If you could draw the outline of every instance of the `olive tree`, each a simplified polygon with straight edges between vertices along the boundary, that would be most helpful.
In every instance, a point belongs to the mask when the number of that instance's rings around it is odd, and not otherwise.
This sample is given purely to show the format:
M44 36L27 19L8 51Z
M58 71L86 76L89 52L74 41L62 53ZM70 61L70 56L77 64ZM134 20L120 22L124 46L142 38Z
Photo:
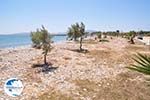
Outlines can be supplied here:
M131 44L135 44L134 39L136 35L136 32L134 31L130 31L128 34L130 41Z
M77 40L79 37L80 47L80 51L83 51L82 46L83 39L85 34L86 34L85 30L85 26L83 22L81 22L79 26L79 23L78 23L71 25L72 26L68 28L68 32L67 33L69 39L70 37L70 40L78 41Z
M47 57L48 52L52 49L51 44L51 36L45 28L43 25L41 29L37 29L35 32L31 32L31 39L33 43L33 44L37 46L37 45L43 50L44 60L44 64L47 65L46 57Z

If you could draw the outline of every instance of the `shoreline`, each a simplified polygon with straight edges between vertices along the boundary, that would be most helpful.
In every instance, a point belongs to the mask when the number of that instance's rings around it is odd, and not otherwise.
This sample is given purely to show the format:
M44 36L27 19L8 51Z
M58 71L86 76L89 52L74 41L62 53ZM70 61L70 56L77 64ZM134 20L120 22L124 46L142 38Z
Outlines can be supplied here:
M32 48L32 44L26 44L28 45L23 45L11 47L8 47L0 48L0 50L12 50L21 49ZM61 41L52 43L50 44L55 45L65 44L69 41Z

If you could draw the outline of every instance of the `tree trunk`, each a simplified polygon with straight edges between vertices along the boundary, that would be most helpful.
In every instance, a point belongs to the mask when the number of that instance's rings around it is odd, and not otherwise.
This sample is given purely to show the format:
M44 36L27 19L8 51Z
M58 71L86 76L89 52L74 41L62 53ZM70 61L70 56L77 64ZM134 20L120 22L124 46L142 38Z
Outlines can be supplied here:
M80 41L80 51L84 50L82 48L82 42L83 38L81 36Z
M77 37L75 35L74 37L74 41L77 41Z
M47 64L46 57L48 55L44 54L44 64L46 65Z
M130 40L131 44L135 44L134 39L135 36L134 35L130 37Z
M130 40L131 44L135 44L134 40L133 39L132 37Z

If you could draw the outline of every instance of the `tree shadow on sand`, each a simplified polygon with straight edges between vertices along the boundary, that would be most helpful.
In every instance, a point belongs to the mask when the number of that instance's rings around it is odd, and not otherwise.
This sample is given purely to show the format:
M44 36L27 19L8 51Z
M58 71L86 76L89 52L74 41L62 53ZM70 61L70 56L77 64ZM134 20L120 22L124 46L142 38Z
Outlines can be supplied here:
M84 53L85 54L90 52L86 49L79 50L81 49L76 49L64 48L67 50L79 53Z
M53 67L51 63L50 64L46 63L48 64L34 64L33 63L32 68L40 68L38 72L38 73L42 72L46 73L53 72L59 67Z

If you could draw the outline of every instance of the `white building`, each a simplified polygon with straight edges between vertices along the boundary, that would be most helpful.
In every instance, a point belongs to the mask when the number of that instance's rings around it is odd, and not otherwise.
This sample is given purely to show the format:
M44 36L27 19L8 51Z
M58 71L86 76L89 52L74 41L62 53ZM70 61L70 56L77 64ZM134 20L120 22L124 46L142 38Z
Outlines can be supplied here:
M145 44L146 45L150 45L150 36L141 36L140 38L138 37L134 38L141 42Z
M144 36L143 38L143 42L147 45L150 45L150 36Z

